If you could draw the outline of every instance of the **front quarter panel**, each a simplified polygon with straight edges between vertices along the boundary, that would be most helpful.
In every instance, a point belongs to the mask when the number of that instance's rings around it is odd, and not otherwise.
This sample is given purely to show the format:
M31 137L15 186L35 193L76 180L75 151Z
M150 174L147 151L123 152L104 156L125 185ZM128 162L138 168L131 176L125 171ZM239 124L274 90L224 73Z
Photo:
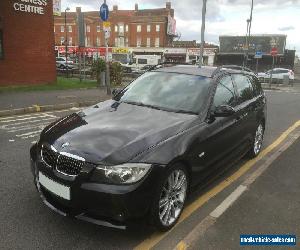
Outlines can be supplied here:
M183 160L189 163L193 162L189 154L192 145L195 145L195 140L199 140L204 141L209 133L206 133L208 128L208 124L204 122L200 122L198 119L195 124L188 129L177 134L158 144L151 147L132 158L129 162L134 162L155 163L165 165L167 165L177 160Z

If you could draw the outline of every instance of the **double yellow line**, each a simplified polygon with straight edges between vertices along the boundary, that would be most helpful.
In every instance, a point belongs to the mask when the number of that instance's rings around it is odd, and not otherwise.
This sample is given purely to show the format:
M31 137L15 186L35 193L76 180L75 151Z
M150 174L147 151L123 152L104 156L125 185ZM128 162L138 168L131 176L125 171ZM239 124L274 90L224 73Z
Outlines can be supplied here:
M213 188L201 196L193 202L186 207L185 207L179 220L173 228L167 232L163 233L157 232L153 234L146 239L134 248L136 250L141 250L150 249L153 247L169 234L177 226L194 212L202 206L208 201L222 191L227 187L234 182L254 166L255 164L269 153L285 140L288 136L291 133L300 126L300 119L290 127L284 132L270 145L265 149L255 158L247 162L239 168L236 172ZM185 249L185 245L181 245L181 249Z

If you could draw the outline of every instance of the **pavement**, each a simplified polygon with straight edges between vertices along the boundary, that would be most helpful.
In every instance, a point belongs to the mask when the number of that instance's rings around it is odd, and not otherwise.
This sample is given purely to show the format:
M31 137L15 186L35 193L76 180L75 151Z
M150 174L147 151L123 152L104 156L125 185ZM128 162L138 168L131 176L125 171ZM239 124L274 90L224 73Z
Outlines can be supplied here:
M299 250L300 224L300 174L299 167L300 157L299 153L300 149L300 139L299 139L277 158L268 168L235 202L228 210L216 220L214 224L203 233L190 245L190 249L237 249L240 247L239 242L241 234L286 234L298 236L297 241ZM259 249L270 249L270 247L264 247L260 246ZM276 247L276 249L287 249L287 247ZM253 247L243 247L243 249L253 249Z
M174 229L166 233L158 233L146 225L143 220L137 222L136 226L124 231L98 226L58 215L43 204L34 187L29 162L29 147L37 141L42 128L52 121L80 109L77 108L64 110L0 117L0 220L1 224L0 237L0 249L151 249L173 249L192 232L217 208L241 185L267 162L270 162L270 155L266 154L261 160L255 163L246 159L234 164L226 173L197 190L189 197L188 202L181 219ZM208 224L194 240L192 249L239 249L239 234L244 233L273 233L296 234L300 238L299 197L299 184L300 170L297 164L300 160L300 142L298 140L287 149L275 148L279 155L251 185L247 185L246 189L234 203L212 224ZM300 119L300 93L294 92L267 90L268 109L267 126L264 143L264 150L268 150L283 133ZM290 139L295 138L290 134Z
M0 117L2 116L31 113L42 111L47 111L58 110L75 107L89 106L112 97L108 95L107 96L105 88L94 88L90 89L64 90L39 91L19 92L10 92L0 93Z

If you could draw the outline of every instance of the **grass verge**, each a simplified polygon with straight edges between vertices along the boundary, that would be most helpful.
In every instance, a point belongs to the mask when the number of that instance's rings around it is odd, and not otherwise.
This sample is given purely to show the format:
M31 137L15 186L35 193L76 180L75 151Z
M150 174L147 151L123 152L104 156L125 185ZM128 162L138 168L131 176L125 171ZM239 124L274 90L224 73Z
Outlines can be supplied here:
M57 90L72 89L89 88L93 88L97 87L97 82L94 80L83 80L81 81L77 78L73 78L57 77L57 82L55 83L49 84L29 85L21 85L5 86L1 86L0 89L0 93L3 92L17 92L36 91L42 91Z

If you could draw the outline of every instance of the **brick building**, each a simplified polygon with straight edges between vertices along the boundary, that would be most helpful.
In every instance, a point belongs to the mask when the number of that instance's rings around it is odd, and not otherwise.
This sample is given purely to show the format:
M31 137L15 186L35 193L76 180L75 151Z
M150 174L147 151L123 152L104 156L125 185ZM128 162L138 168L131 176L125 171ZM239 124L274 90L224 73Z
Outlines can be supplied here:
M109 41L109 46L114 47L167 47L172 43L173 35L168 35L167 32L168 21L170 16L174 19L174 9L171 8L171 3L167 1L165 8L153 9L139 9L138 4L135 4L134 10L119 10L117 5L114 5L110 13L108 21L111 23L111 35ZM105 45L105 41L103 29L103 24L99 16L99 11L92 11L90 12L84 12L86 42L86 47L100 47ZM78 46L78 40L77 13L75 12L67 12L67 24L68 40L67 42L69 46ZM59 17L55 17L54 22L55 44L58 46L65 44L65 39L66 35L65 30L65 15L64 13ZM82 12L81 9L77 7L77 12Z
M17 0L0 0L0 85L19 84L32 84L52 82L56 81L55 57L54 52L53 17L52 0L47 0L32 2Z

